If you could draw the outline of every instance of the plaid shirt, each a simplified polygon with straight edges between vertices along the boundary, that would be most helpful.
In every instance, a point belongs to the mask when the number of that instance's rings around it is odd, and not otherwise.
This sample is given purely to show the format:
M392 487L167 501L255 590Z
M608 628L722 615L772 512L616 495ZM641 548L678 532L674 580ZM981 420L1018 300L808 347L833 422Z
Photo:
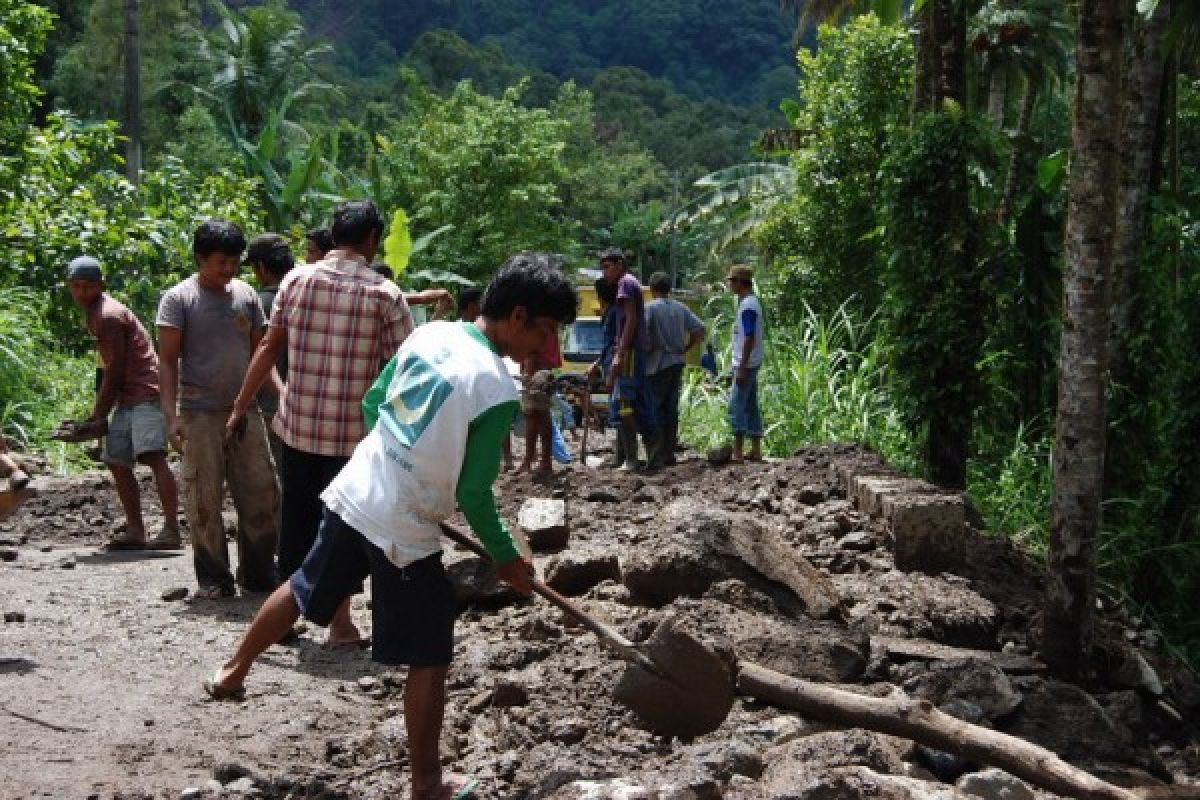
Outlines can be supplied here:
M366 433L360 401L384 365L414 329L411 313L399 287L370 270L360 255L339 249L331 251L322 262L297 267L287 274L281 284L269 326L284 328L287 334L288 377L273 426L287 445L310 454L348 457Z

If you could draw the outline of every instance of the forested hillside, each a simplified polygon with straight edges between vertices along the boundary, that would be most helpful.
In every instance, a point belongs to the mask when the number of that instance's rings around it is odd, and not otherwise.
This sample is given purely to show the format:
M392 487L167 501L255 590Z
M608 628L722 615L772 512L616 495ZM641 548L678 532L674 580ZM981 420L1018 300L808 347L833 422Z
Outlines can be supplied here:
M339 61L361 74L372 72L407 54L428 30L451 30L471 43L494 48L522 70L542 70L558 78L590 82L597 72L613 66L632 66L670 82L675 88L693 98L720 97L738 105L773 106L794 83L796 75L791 45L792 22L781 10L777 0L673 0L658 2L639 0L556 0L548 3L537 0L420 0L402 3L380 0L346 3L335 0L290 0L289 5L302 13L314 33L339 44Z

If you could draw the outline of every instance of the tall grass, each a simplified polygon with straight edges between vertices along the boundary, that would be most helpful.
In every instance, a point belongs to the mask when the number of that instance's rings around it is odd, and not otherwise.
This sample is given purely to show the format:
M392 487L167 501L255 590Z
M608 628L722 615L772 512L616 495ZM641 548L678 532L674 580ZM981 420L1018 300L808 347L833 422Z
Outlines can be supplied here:
M759 397L765 425L764 448L770 455L787 456L802 446L830 442L861 442L878 450L899 467L912 469L915 465L911 442L888 392L888 379L883 352L874 334L874 319L858 321L844 305L828 318L821 318L806 306L803 318L794 324L767 326L765 358L759 377ZM690 370L681 403L681 429L684 440L701 450L728 441L730 434L727 420L728 380L710 381L700 370ZM727 373L729 369L728 318L718 317L714 322L714 344Z
M46 435L60 419L85 415L89 410L94 396L91 385L95 365L91 360L72 356L63 350L50 332L44 316L45 300L38 292L24 287L0 288L0 431L23 449L44 452L55 469L62 471L85 462L82 449L50 441Z

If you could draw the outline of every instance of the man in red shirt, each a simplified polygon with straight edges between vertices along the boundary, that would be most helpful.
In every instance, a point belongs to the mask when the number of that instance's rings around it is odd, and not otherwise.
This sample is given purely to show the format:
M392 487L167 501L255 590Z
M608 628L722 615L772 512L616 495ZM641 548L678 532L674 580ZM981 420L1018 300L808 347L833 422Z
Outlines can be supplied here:
M66 274L66 282L73 301L84 312L86 328L95 340L103 366L103 377L88 422L103 421L115 409L104 440L102 458L111 472L126 519L125 532L116 534L108 543L109 549L174 549L180 546L177 485L166 459L167 442L164 418L159 404L159 379L157 355L146 329L130 310L104 292L105 286L99 261L87 256L81 256L71 261ZM134 466L139 462L152 468L165 521L160 532L147 540Z

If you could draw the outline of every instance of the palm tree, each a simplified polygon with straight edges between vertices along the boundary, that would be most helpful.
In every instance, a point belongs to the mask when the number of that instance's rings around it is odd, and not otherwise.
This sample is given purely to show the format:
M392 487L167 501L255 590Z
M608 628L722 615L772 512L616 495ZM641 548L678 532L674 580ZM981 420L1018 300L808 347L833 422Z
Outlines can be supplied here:
M980 73L989 76L988 115L1003 129L1007 90L1013 79L1023 79L1024 90L1009 161L998 217L1003 224L1011 218L1013 203L1020 190L1023 177L1029 172L1028 155L1032 143L1029 132L1037 100L1043 91L1060 83L1068 73L1072 44L1072 32L1061 0L989 0L972 18L969 35L973 50L980 55Z
M1051 532L1043 623L1042 653L1046 662L1055 673L1071 679L1085 672L1091 637L1095 601L1097 544L1101 528L1106 424L1105 375L1108 326L1109 254L1110 232L1115 216L1118 169L1118 136L1113 121L1118 118L1123 11L1122 0L1080 0L1078 23L1078 74L1074 101L1072 163L1068 193L1068 215L1065 240L1064 304L1051 518Z
M203 85L192 87L210 102L229 127L227 133L234 142L237 137L253 140L263 131L273 110L291 105L317 91L336 91L330 84L312 80L318 60L332 50L328 44L313 44L296 14L267 5L232 11L219 0L209 0L219 19L218 28L200 42L200 57L207 66L208 75ZM286 132L294 132L289 125L284 127Z

